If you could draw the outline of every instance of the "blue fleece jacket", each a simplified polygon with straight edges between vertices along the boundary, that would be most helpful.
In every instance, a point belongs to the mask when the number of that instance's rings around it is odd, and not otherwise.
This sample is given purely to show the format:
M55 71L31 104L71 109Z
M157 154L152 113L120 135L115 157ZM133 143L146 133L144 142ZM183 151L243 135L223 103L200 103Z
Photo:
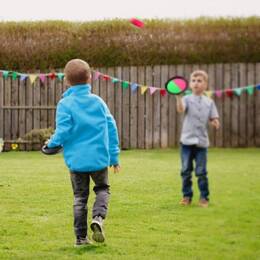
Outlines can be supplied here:
M104 101L99 97L91 93L91 86L88 84L71 86L63 95L63 98L58 102L56 113L56 129L48 144L50 148L61 145L63 146L64 159L67 166L71 171L78 172L88 172L101 170L108 166L119 164L118 158L119 154L119 144L117 128L115 121Z

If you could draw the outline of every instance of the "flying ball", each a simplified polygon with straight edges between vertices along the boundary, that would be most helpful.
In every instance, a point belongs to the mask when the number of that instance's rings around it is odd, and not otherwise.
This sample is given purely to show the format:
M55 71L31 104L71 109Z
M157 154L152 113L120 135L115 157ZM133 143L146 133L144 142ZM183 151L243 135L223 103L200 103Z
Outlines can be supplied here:
M143 22L140 20L136 18L131 18L130 21L133 25L140 28L144 27L144 22Z

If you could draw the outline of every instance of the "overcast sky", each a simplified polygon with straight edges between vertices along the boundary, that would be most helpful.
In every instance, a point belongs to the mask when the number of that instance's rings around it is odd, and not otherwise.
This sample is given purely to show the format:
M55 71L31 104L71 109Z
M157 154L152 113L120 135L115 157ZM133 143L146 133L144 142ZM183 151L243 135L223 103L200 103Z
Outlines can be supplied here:
M144 18L192 18L200 16L230 16L234 17L241 16L243 17L255 15L260 15L260 0L178 0L131 0L127 1L121 0L44 0L40 1L36 0L0 0L0 21L43 20L53 20L84 21L89 21L118 18L129 18L136 17L141 19Z

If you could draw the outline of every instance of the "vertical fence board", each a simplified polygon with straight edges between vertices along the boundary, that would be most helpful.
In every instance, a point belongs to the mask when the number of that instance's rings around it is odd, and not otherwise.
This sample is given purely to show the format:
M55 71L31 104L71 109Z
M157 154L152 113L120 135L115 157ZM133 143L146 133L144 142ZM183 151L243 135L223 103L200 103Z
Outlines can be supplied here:
M6 109L4 112L4 116L5 122L4 127L5 139L11 139L11 109ZM9 78L5 80L4 88L4 102L6 106L10 106L11 104L11 79Z
M30 132L33 128L33 109L31 108L33 105L33 86L32 86L29 78L28 77L25 81L26 97L26 106L31 107L28 109L26 109L26 133ZM27 144L26 147L27 150L32 150L32 146L31 144Z
M254 98L254 93L253 95L249 95L247 92L247 122L248 120L247 127L247 132L248 146L250 147L254 146L254 125L255 121L254 114L254 103L255 99ZM254 85L255 83L255 64L249 63L248 66L247 77L248 75L247 81L248 79L247 85Z
M0 138L4 139L4 112L3 108L4 102L4 82L3 77L0 77Z
M239 106L238 99L239 99L233 91L233 94L231 104L231 133L232 143L232 147L238 147L238 143L239 139L238 140L239 134L238 116L239 114ZM231 67L231 88L233 89L238 87L238 64L232 64Z
M136 90L133 94L131 91L130 98L130 122L130 147L133 148L137 148L138 146L137 140L138 138L138 123L137 125L138 117L138 102L137 94ZM130 70L130 78L132 83L134 83L138 82L138 80L137 67L131 67Z
M48 78L49 79L46 79L48 86L47 84L48 92L48 105L50 106L54 106L56 105L55 96L55 82L52 80ZM55 110L50 109L49 111L48 109L48 127L56 128L55 127Z
M257 87L255 95L255 142L256 146L260 147L260 63L257 63L256 66L256 81Z
M141 94L141 85L144 85L145 81L145 67L141 66L139 67L138 68L138 82L140 85L137 89L138 109L138 123L137 121L138 127L138 148L144 149L145 147L145 96Z
M144 95L145 95L145 101L146 99L145 108L145 148L148 149L152 148L152 144L153 140L152 141L153 131L153 96L150 95L149 90L150 89L147 89ZM147 66L146 69L146 86L152 86L153 82L152 77L153 69L151 66Z
M222 147L223 145L223 137L224 133L223 124L223 101L223 96L219 97L218 98L215 94L214 99L219 115L220 128L216 131L216 146L218 147ZM221 90L224 88L223 75L223 64L216 64L216 80L214 85L212 87L211 85L211 90L215 91L217 90Z
M122 120L122 148L125 149L129 149L130 147L130 139L129 141L130 135L130 91L130 86L126 87L120 86L122 89L122 115L123 113ZM130 71L129 67L124 67L123 70L122 75L122 79L127 82L130 80Z
M43 106L47 107L48 103L48 87L45 81L43 84L39 79L40 93L40 102L41 106ZM48 113L47 109L44 109L40 111L40 128L47 128L48 126Z
M247 114L246 110L247 111L246 103L247 97L245 91L243 91L238 99L239 101L239 119L238 117L239 122L238 124L239 130L238 128L239 136L239 142L238 142L240 147L246 147L247 145ZM246 86L246 64L242 63L240 63L239 66L239 86L243 87Z
M20 109L19 112L19 137L23 138L26 133L26 119L25 115L26 113L25 109ZM26 104L26 93L25 84L26 84L24 80L22 81L19 80L19 106L25 106ZM22 144L20 144L20 148L21 150L25 150L26 149L26 145Z
M231 145L231 137L232 139L231 132L231 114L230 116L231 110L231 102L232 100L229 96L228 98L225 92L221 94L224 96L223 102L224 108L224 147L230 147ZM224 85L223 89L229 89L231 85L231 68L230 64L225 64L224 67Z
M161 99L160 119L161 123L160 128L161 126L160 134L161 132L160 140L161 138L161 147L164 148L168 147L168 139L169 131L168 133L169 111L169 100L168 95L164 97L160 97ZM161 65L161 83L160 87L163 88L165 88L165 83L167 82L168 78L168 66L163 65L162 67ZM160 93L157 94L160 95Z
M216 84L218 84L215 73L216 69L215 64L210 64L208 67L209 86L209 90L214 90ZM209 138L211 146L215 146L216 144L216 133L214 128L210 125L208 130L209 136Z
M18 109L12 109L11 112L11 138L12 140L16 140L19 136L17 135L19 134L18 131L19 126L18 125ZM12 78L11 83L11 106L18 106L19 96L18 81L17 79L13 80Z
M115 119L117 123L118 131L120 142L121 148L122 146L122 90L121 85L120 83L116 83L115 86ZM114 77L121 79L122 77L122 69L121 67L117 67L116 70L116 76Z
M153 139L153 148L159 148L161 143L160 136L161 123L160 118L161 102L160 97L160 93L159 91L155 91L153 95ZM153 84L152 86L160 87L161 85L161 73L160 66L154 66L153 73ZM166 97L163 98L166 99Z

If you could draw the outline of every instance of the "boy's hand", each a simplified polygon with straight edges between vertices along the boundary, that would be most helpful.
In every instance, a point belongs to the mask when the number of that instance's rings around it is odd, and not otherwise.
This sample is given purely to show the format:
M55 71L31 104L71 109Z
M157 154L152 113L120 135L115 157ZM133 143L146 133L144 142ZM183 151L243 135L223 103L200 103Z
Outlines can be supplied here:
M213 119L210 121L211 125L217 129L217 131L220 127L220 124L218 118L214 118L216 119Z
M118 173L119 173L120 169L120 165L113 165L113 170L115 174Z
M177 102L176 101L177 112L182 113L185 111L184 103L183 103L182 99L182 95L175 95L176 100Z

